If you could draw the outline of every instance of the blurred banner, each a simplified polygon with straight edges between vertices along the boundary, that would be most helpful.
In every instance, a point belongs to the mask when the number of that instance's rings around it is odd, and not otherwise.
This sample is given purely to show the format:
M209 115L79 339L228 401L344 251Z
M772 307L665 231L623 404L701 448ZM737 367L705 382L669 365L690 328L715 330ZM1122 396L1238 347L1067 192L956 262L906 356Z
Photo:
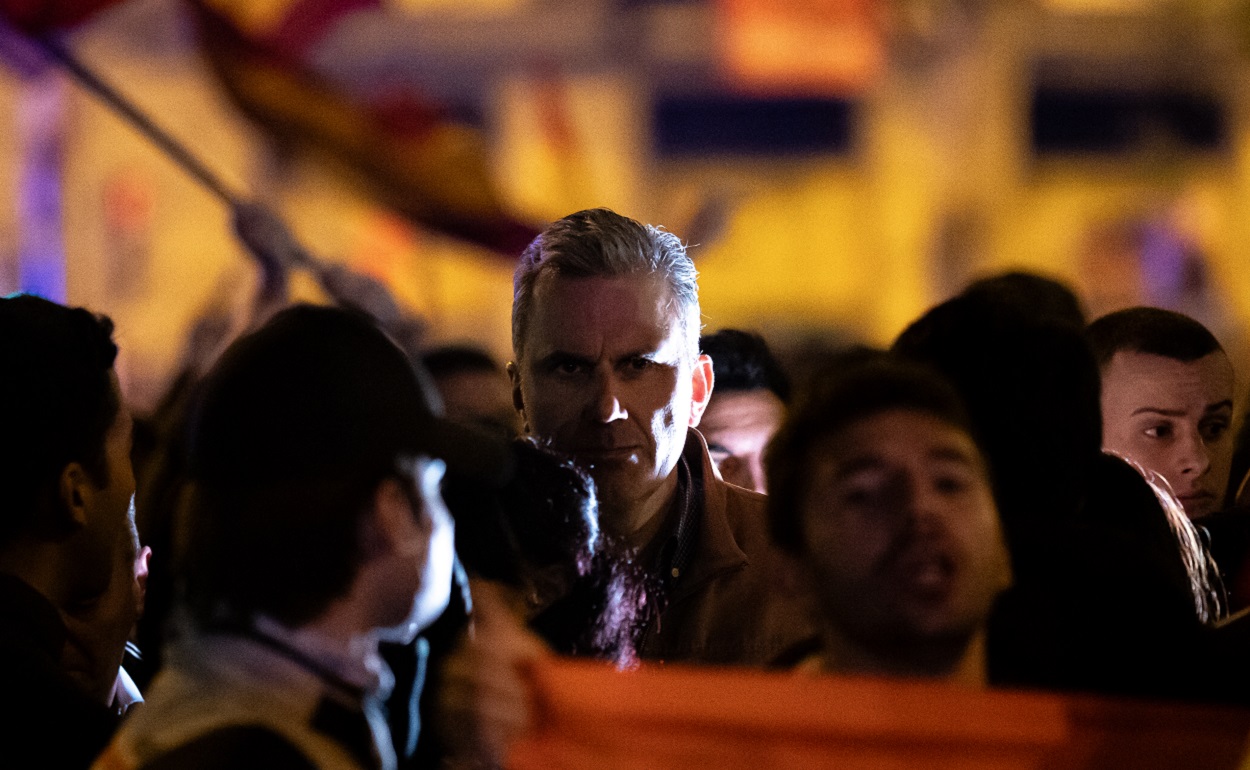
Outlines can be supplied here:
M592 767L602 770L685 770L714 767L723 770L776 770L834 768L841 770L880 770L884 768L1102 770L1106 768L1217 768L1232 770L1242 765L1250 714L1242 709L1148 703L1052 693L978 690L932 682L670 666L620 674L604 664L551 659L536 662L532 677L537 726L513 746L506 765L511 770L557 770Z
M883 69L886 60L883 0L716 0L719 26L718 41L723 67L733 83L742 90L751 92L841 96L855 94L865 89Z

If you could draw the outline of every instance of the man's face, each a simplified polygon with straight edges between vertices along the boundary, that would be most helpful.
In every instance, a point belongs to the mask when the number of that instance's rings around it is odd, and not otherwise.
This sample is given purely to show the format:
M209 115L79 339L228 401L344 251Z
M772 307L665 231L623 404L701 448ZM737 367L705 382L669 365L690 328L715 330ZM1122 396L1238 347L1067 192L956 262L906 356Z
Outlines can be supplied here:
M891 410L857 421L819 444L812 457L810 484L800 509L806 563L814 579L814 587L831 624L841 634L863 648L910 648L930 641L965 643L984 623L995 597L1010 583L1009 563L983 460L967 433L933 416L910 410Z
M532 434L577 459L595 479L606 526L622 525L612 514L672 495L676 487L676 467L690 426L696 425L711 389L710 362L705 356L692 362L687 340L672 293L659 277L647 275L612 277L568 278L547 274L538 280L523 352L511 367L514 397Z
M140 565L133 527L133 502L135 482L130 459L132 424L131 416L123 403L105 438L107 484L93 488L83 497L87 524L80 542L78 565L86 572L99 573L99 577L82 581L83 588L67 606L59 608L69 633L61 662L69 675L93 697L107 703L121 661L125 643L131 633L142 603L141 566L146 572L146 561ZM107 566L98 570L87 567L106 555Z
M118 671L122 663L125 646L141 613L146 578L148 549L139 549L136 536L119 539L113 571L108 587L102 595L61 610L61 615L67 630L67 640L62 652L61 664L68 676L93 698L106 705L111 701Z
M132 434L132 417L122 400L115 374L112 387L120 405L104 440L106 483L100 487L84 473L76 490L67 501L73 508L83 528L66 545L71 561L75 566L74 573L67 582L69 595L74 602L89 601L106 591L113 572L119 540L129 537L129 516L135 491L135 481L130 458Z
M1231 431L1234 385L1233 367L1222 350L1188 363L1171 358L1131 351L1118 351L1102 371L1103 447L1133 460L1166 478L1191 519L1207 515L1221 507L1230 471L1233 439Z
M700 431L707 441L711 457L724 480L744 488L766 494L766 482L763 461L763 454L767 444L777 429L784 414L784 405L778 397L767 388L747 391L717 392L709 402L700 422Z

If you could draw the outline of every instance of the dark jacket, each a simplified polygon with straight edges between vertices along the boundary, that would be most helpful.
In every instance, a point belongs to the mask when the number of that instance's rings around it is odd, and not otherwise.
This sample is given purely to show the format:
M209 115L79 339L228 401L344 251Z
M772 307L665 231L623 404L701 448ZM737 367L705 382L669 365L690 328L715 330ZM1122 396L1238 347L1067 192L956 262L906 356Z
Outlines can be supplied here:
M66 630L57 610L44 596L16 577L0 574L0 657L6 664L7 689L5 715L0 721L0 764L6 768L86 768L103 749L117 726L117 719L103 704L93 701L66 676L60 664L60 656L66 637Z
M689 566L673 586L666 608L645 632L640 651L642 659L709 664L762 666L777 665L815 647L816 629L810 604L787 588L781 575L781 556L772 544L768 533L765 496L729 484L716 477L703 436L691 429L683 454L693 473L700 473L704 493L700 526Z

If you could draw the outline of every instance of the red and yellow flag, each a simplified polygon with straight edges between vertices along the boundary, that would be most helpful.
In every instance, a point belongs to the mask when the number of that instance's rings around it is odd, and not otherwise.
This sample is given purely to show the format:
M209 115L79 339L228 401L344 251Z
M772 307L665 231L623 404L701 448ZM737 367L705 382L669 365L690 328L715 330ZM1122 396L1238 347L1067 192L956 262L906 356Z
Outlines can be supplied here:
M190 0L203 33L203 47L220 81L238 106L265 129L300 147L324 153L360 172L376 199L419 224L473 242L513 258L518 255L537 233L537 228L510 215L500 198L489 172L485 142L477 129L451 118L441 106L414 90L350 93L318 75L308 53L345 18L360 11L382 12L380 0Z

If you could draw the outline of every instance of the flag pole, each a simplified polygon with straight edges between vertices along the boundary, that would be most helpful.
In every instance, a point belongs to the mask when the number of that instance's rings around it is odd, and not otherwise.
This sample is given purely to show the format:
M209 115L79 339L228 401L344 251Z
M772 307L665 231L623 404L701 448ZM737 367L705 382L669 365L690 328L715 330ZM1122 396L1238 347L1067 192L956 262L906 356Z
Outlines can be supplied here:
M267 271L280 270L295 266L305 267L320 275L326 267L299 243L278 213L269 206L249 199L233 189L188 148L155 122L136 105L82 62L66 47L51 36L43 35L34 39L44 51L73 75L77 81L125 119L151 141L166 155L231 209L233 230L247 249Z
M230 206L238 205L243 199L189 149L152 120L127 98L82 63L76 56L57 40L47 35L35 38L44 51L72 74L78 82L101 99L153 142L168 156L217 197Z

